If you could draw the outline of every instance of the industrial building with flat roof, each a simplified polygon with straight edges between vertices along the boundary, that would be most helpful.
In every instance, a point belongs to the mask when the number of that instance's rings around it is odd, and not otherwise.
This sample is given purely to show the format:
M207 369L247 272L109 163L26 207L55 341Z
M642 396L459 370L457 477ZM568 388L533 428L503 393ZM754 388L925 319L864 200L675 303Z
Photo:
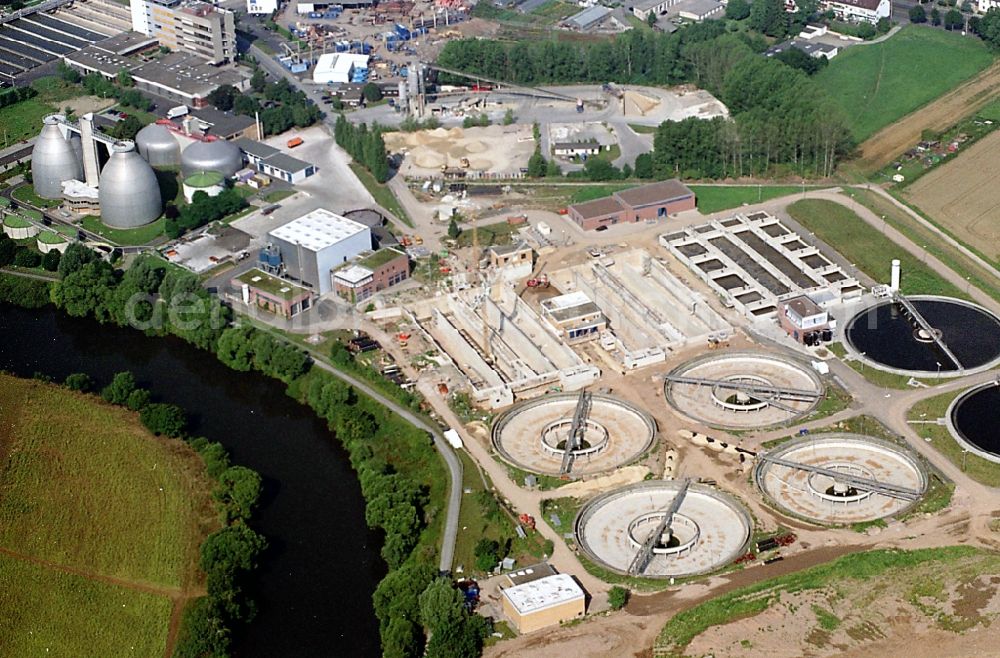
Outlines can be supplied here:
M696 201L693 191L676 179L672 179L616 192L608 197L569 206L567 210L570 218L586 230L623 223L634 223L639 221L663 219L672 214L695 209Z
M528 633L583 616L585 612L585 593L572 576L565 574L553 574L541 578L529 580L502 590L503 611L520 633Z
M173 50L189 51L207 59L214 65L234 61L236 53L235 21L233 12L216 6L208 2L176 0L130 0L133 29L138 32L157 39L161 45Z
M241 289L243 301L249 306L253 306L286 318L291 318L310 308L312 300L312 293L307 289L290 282L282 280L263 271L255 268L248 271L234 278L232 282L234 286Z
M391 248L383 248L359 258L356 262L333 271L334 288L337 294L354 303L364 301L376 293L409 279L409 257L402 251Z
M331 271L372 248L371 230L367 226L324 209L317 209L269 232L268 239L279 251L284 272L289 276L310 285L322 295L333 290Z
M360 54L342 53L327 53L320 56L313 70L313 82L318 84L347 83L352 83L355 69L368 69L369 56Z
M286 154L271 146L248 138L242 138L235 141L243 153L245 161L263 174L291 183L298 183L315 174L318 170L317 166Z

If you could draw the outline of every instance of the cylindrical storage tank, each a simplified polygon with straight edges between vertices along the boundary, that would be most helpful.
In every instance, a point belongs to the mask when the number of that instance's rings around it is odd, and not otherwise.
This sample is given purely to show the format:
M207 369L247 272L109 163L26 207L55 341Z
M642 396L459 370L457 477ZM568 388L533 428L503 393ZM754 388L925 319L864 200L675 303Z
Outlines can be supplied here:
M41 231L36 235L37 246L40 252L44 254L54 250L64 253L68 247L68 242L64 237L53 231Z
M224 189L224 179L221 173L210 171L208 172L200 172L187 177L184 179L182 187L185 200L189 203L192 203L194 194L199 191L204 192L210 197L218 196Z
M138 152L151 166L178 166L181 162L181 150L178 141L165 126L154 123L143 127L136 135L135 141Z
M100 175L99 196L102 221L109 226L117 228L132 228L147 224L158 218L162 211L162 204L160 191L155 173L150 165L138 154L133 141L120 141L113 146L111 156Z
M10 238L16 240L28 239L35 236L39 231L38 227L22 217L12 214L7 214L3 219L2 225L4 233Z
M61 117L57 115L48 115L43 120L43 127L33 147L31 167L34 189L40 197L48 199L60 199L62 192L61 183L66 180L83 179L84 175L82 161L77 155L70 141L64 137L59 127Z
M78 160L82 164L83 162L83 149L81 135L75 132L69 134L68 138L72 148Z
M234 175L242 166L242 155L239 147L230 142L219 140L214 141L194 142L183 151L181 155L182 172L186 177L196 173L212 171L217 172L228 178Z

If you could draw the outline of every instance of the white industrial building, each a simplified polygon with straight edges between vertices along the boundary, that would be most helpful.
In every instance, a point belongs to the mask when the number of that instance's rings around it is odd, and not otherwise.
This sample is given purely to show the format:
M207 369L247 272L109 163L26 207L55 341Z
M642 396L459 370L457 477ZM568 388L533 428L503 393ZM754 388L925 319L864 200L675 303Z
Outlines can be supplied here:
M286 275L309 284L321 295L333 289L331 270L372 248L371 231L367 226L324 209L317 209L268 233L268 239L280 252L283 270Z
M318 84L345 83L351 82L355 69L368 69L369 56L360 54L342 53L328 53L320 56L313 70L313 81Z
M278 0L247 0L247 13L253 15L268 15L274 13L278 8Z
M864 22L874 24L883 18L887 19L891 17L892 6L890 0L827 0L821 4L821 8L833 11L837 19L853 23Z

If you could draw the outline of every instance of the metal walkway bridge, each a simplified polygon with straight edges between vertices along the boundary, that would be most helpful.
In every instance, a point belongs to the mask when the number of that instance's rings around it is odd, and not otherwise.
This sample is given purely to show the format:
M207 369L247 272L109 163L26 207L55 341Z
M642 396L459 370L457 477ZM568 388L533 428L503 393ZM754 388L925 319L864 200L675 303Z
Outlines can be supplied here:
M917 323L922 330L925 331L938 347L955 365L960 370L964 370L964 367L957 357L942 339L940 335L927 321L907 298L896 291L893 295L892 300L904 308Z
M895 498L913 502L919 500L923 492L905 487L858 476L827 468L782 459L761 454L758 459L777 465L826 476L836 481L845 483L855 488Z
M566 440L560 471L560 475L566 475L570 472L574 458L574 451L581 447L586 428L586 421L589 415L591 407L591 393L584 389L580 391L570 430Z
M679 509L685 497L690 484L690 479L684 479L675 497L671 500L670 504L664 511L664 515L655 530L647 536L642 545L628 567L628 574L632 576L638 576L646 569L653 556L653 551L657 543L666 531L671 528L673 517Z

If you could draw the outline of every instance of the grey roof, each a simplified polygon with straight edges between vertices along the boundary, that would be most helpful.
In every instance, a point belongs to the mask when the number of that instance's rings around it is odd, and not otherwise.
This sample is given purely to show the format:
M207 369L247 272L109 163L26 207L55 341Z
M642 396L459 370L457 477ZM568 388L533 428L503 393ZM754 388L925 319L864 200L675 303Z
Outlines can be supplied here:
M704 16L722 8L722 4L716 0L683 0L674 7L679 12L688 12L700 16Z
M240 138L233 141L241 150L248 154L261 159L267 159L281 152L278 149L258 141L247 138Z
M517 10L523 13L529 13L547 3L550 0L526 0L526 1L517 5Z
M590 201L571 205L570 208L580 214L583 219L607 216L624 210L624 208L616 197L605 197Z
M811 56L816 56L817 54L834 53L840 49L836 46L831 44L795 39L797 40L788 41L774 45L765 51L765 55L770 57L786 51L791 48L798 49Z
M308 163L280 152L265 159L264 163L271 167L290 173L294 173L302 170L312 165Z
M209 133L221 137L228 139L244 131L255 123L254 117L221 111L211 108L204 108L191 111L190 115L202 122L210 125Z
M592 315L601 315L602 311L598 305L592 301L573 306L551 310L549 314L555 321L560 322L576 319Z
M641 11L647 11L652 9L664 3L664 0L640 0L633 5L633 9L637 9Z
M570 142L556 142L553 147L558 150L573 149L591 149L596 148L600 149L601 147L600 143L593 139L589 140Z
M605 7L598 5L594 5L572 16L565 21L579 29L584 29L602 20L610 14L611 10Z
M687 197L693 196L693 192L676 178L616 192L614 196L633 208L646 206Z

